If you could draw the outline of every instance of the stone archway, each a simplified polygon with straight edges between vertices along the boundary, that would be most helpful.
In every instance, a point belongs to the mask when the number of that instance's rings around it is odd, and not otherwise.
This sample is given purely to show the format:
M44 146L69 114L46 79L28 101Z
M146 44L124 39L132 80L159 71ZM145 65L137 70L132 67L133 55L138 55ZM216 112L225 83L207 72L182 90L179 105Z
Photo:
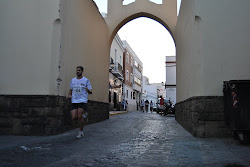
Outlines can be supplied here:
M147 17L152 19L158 22L164 26L170 33L174 40L174 32L177 20L177 0L170 0L172 1L163 0L163 4L156 4L147 0L138 0L128 5L124 5L122 4L122 0L108 0L108 13L106 18L105 19L109 29L110 37L109 44L111 44L113 39L115 35L122 26L128 22L134 19L141 17Z
M140 12L141 13L137 13L128 17L123 20L114 28L112 32L110 32L109 44L111 44L113 39L114 39L114 37L120 29L123 26L127 23L135 19L142 17L146 17L152 19L156 21L166 28L168 30L172 37L174 41L175 44L174 30L173 32L170 28L163 20L156 16L148 13Z

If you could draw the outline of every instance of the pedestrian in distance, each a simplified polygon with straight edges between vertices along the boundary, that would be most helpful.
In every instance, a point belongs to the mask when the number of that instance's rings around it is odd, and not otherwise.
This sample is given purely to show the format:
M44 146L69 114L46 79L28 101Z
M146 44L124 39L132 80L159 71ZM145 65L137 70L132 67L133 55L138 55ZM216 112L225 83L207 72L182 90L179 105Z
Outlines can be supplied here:
M151 99L150 106L150 110L152 114L153 111L153 107L154 105Z
M162 115L164 112L164 99L161 95L160 97L160 108Z
M92 87L89 80L85 77L83 75L84 68L82 66L78 66L76 69L76 77L71 80L70 85L70 89L68 93L68 97L66 98L71 98L71 112L72 120L78 120L80 128L80 130L77 136L75 137L78 138L78 139L84 136L83 129L84 126L87 122L87 110L88 94L92 94Z
M149 102L146 98L145 105L145 111L148 112L149 106Z
M141 111L141 101L139 101L139 107Z
M126 111L127 107L127 101L126 103L125 99L122 100L123 110Z
M141 109L144 113L144 109L145 103L143 98L141 101Z
M126 111L128 111L128 101L126 99Z
M125 111L125 99L122 100L123 111Z

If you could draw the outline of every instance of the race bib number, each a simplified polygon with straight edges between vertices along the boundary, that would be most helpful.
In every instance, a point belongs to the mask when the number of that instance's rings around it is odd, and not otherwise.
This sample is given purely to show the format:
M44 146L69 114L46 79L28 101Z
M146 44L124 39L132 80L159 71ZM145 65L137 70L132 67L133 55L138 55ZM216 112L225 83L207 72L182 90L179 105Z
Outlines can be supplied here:
M81 92L81 87L74 87L74 90L75 94L81 94L82 90Z

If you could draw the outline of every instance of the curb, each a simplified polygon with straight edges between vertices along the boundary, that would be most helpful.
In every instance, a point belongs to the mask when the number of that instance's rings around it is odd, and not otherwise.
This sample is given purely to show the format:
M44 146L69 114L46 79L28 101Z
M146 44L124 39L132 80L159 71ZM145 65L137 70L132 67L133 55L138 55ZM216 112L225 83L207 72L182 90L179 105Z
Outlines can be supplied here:
M119 112L110 112L109 115L112 115L110 116L115 115L121 114L128 113L128 111L119 111L121 112L117 111Z

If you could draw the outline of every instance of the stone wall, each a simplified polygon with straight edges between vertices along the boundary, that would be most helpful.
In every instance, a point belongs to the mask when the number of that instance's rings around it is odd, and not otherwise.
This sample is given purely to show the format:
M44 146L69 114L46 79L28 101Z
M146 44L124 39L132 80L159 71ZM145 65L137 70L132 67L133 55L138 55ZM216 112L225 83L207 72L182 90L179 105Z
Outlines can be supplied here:
M219 96L209 96L205 97L193 97L186 100L178 103L175 105L176 109L176 121L192 134L197 137L226 137L231 136L231 134L227 126L226 125L224 115L224 108L223 97Z
M52 135L56 134L61 133L68 130L73 129L73 121L71 120L71 116L69 107L70 103L70 100L66 100L66 98L61 96L47 96L43 95L35 96L36 95L30 96L19 96L21 95L16 96L10 95L12 96L0 96L0 134L11 135ZM89 101L88 105L89 117L89 124L101 121L109 118L108 104L100 102Z

